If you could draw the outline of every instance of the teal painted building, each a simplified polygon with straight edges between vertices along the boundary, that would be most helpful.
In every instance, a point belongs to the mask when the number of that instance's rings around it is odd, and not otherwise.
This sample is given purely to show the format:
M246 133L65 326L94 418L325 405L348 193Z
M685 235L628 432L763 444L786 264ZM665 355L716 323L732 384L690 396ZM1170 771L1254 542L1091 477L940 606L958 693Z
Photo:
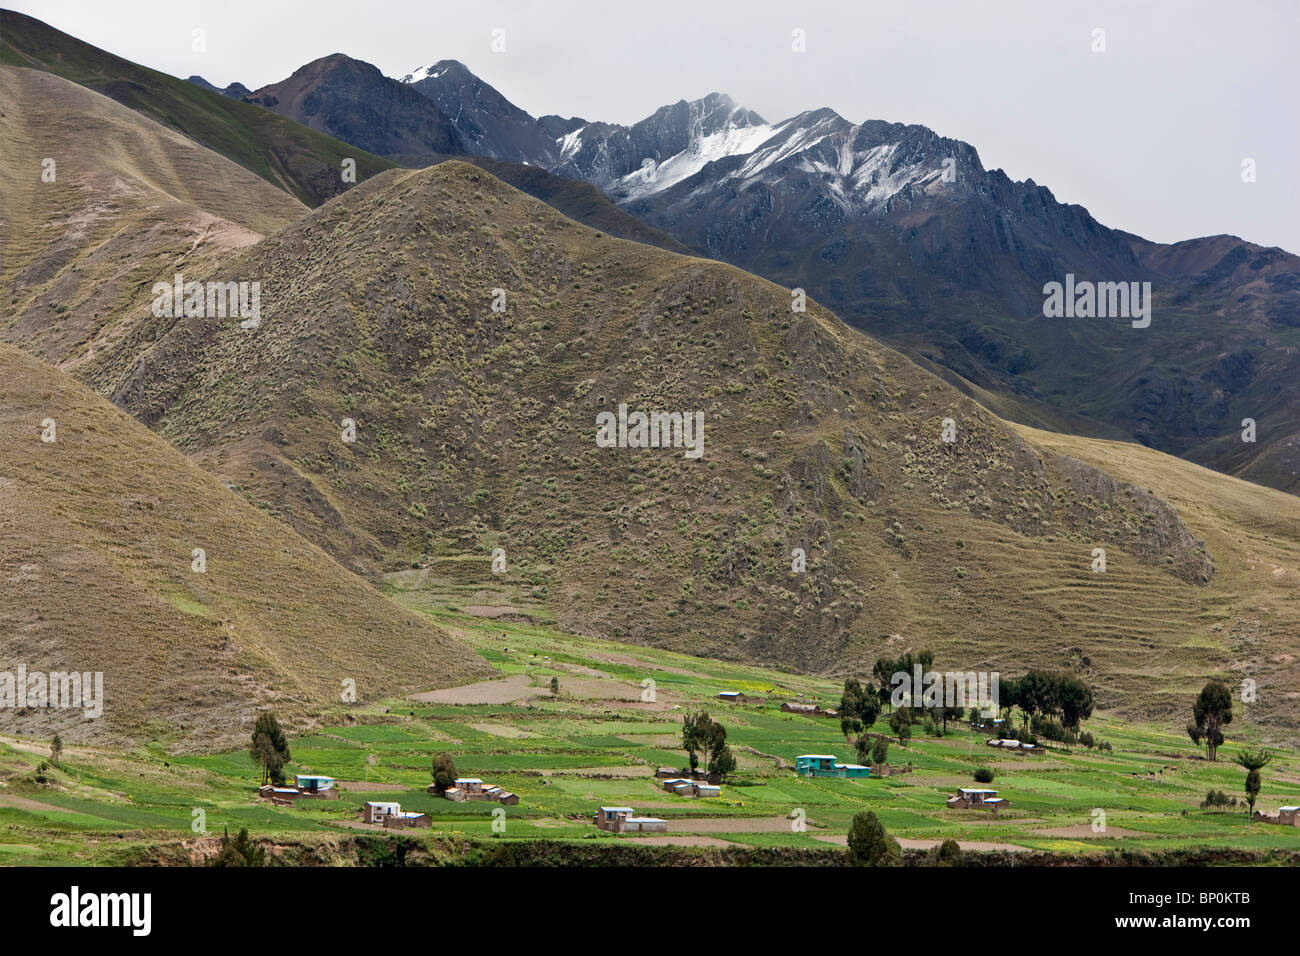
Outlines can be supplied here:
M814 777L864 778L870 777L870 768L864 765L839 763L833 755L801 755L796 757L796 771L799 776Z

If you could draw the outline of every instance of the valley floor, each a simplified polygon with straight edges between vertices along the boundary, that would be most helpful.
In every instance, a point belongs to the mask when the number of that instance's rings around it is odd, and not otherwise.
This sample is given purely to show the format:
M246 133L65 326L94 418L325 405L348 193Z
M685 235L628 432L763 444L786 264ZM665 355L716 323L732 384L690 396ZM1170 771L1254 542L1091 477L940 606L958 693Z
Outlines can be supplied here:
M1032 757L996 752L984 744L987 734L953 723L943 738L916 735L906 747L891 743L888 763L913 771L879 779L803 779L792 770L797 754L826 753L854 761L836 720L785 713L779 705L796 698L834 708L840 693L836 682L572 636L542 625L491 620L455 611L422 608L471 645L500 673L496 679L407 699L360 704L291 739L293 771L326 774L341 780L342 798L274 808L255 794L259 777L247 752L173 756L160 742L126 754L71 746L57 767L47 766L48 742L0 738L0 865L198 862L212 853L222 830L243 828L273 846L331 848L364 831L434 845L456 840L550 841L671 847L705 853L729 847L840 852L853 814L872 809L905 849L923 849L951 836L967 850L1081 856L1115 850L1299 850L1300 829L1248 821L1243 805L1218 812L1199 807L1210 788L1241 797L1244 771L1232 761L1239 742L1232 738L1212 764L1174 728L1140 724L1102 714L1085 726L1114 750L1057 749ZM693 799L667 794L654 777L656 766L681 767L681 714L703 708L724 724L739 766L715 798ZM425 792L434 755L452 753L459 774L480 777L520 795L518 806L452 802ZM978 810L949 810L944 803L981 765L996 770L993 784L1011 805L996 818ZM1260 809L1300 804L1300 759L1281 750L1264 772ZM623 805L668 821L667 834L614 836L594 828L591 815L601 805ZM433 817L429 830L386 831L359 821L365 800L392 800ZM720 691L738 691L763 701L729 705L716 698ZM505 809L504 833L493 834L493 809Z

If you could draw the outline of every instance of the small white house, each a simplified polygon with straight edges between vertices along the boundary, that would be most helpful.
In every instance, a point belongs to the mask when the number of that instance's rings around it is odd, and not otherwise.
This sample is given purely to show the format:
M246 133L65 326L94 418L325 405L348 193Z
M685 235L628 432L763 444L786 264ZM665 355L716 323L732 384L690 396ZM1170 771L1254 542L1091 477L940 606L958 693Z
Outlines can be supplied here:
M364 822L371 824L380 824L385 816L401 813L399 803L386 801L369 801L365 803Z

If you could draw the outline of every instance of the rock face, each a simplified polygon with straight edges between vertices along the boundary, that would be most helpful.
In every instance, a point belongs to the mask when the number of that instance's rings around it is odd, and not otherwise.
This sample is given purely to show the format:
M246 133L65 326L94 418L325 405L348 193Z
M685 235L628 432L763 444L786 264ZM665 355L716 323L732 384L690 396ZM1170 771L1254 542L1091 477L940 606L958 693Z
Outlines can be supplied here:
M1300 374L1300 355L1289 338L1300 324L1300 258L1224 235L1163 246L1100 224L1081 206L1058 203L1049 189L984 168L974 148L920 126L846 120L829 110L815 110L773 125L717 95L663 109L634 127L577 126L560 135L558 173L587 177L633 214L708 256L721 259L812 295L850 323L933 365L960 387L988 389L1006 399L998 410L1008 417L1101 436L1127 438L1289 491L1300 487L1300 397L1278 387ZM1123 314L1089 319L1044 318L1044 286L1070 275L1091 283L1150 283L1152 326L1137 330ZM1239 440L1246 416L1260 422L1254 443Z
M433 102L408 86L383 75L375 66L341 54L333 54L304 65L286 80L262 88L246 97L246 101L272 110L316 130L329 133L370 152L385 155L429 156L436 154L465 154L468 150L457 128Z
M557 160L555 136L548 133L541 123L510 102L495 89L470 72L462 63L452 60L443 60L405 75L401 81L433 102L451 121L461 137L468 153L493 159L550 168Z

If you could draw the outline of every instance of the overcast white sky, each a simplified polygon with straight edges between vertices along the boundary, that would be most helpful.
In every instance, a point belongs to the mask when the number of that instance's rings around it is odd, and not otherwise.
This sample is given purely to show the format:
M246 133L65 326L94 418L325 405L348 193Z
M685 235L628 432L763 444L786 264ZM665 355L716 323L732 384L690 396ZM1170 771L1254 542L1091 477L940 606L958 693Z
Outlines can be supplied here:
M721 90L771 121L824 105L855 121L875 119L922 124L975 145L985 166L1050 187L1060 201L1082 203L1103 223L1165 242L1224 232L1300 254L1300 108L1300 4L1294 0L1119 2L1052 0L903 0L664 0L621 4L611 0L317 0L308 4L266 0L7 0L8 5L118 55L181 77L196 73L221 86L237 80L253 88L283 79L305 62L338 51L371 62L393 77L442 58L457 59L531 114L557 113L623 123L634 122L664 104ZM195 28L206 30L207 52L193 53L190 39ZM1241 162L1256 159L1258 182L1242 183ZM791 32L806 30L807 53L791 52ZM1106 53L1091 52L1093 29L1105 29ZM491 33L505 30L506 52L491 52Z

